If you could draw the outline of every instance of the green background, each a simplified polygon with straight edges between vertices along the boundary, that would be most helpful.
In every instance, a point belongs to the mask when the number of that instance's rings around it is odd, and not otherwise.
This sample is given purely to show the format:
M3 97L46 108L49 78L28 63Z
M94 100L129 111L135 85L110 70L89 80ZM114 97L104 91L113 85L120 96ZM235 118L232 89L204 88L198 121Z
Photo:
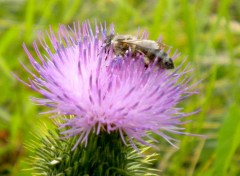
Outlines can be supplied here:
M30 100L30 96L40 96L13 78L12 71L27 81L28 75L20 65L19 60L29 66L27 58L22 47L23 42L33 51L32 43L37 37L37 31L48 31L50 24L56 31L59 24L67 24L88 19L93 23L95 19L100 22L114 23L116 33L123 33L136 34L139 28L150 33L149 38L155 40L162 34L163 42L179 50L182 54L174 63L178 66L185 57L194 69L193 76L193 82L201 81L197 87L200 93L191 97L180 104L187 113L200 107L201 112L187 118L193 121L185 126L188 132L207 135L209 138L204 138L184 136L173 136L181 141L177 150L164 142L160 143L159 157L155 167L162 169L163 175L170 176L215 175L219 176L223 175L240 176L240 82L240 43L240 1L218 0L150 0L146 1L128 0L104 0L100 1L64 0L0 0L0 175L31 175L28 170L27 158L31 152L26 149L24 144L30 144L34 134L41 135L40 126L48 121L47 117L38 113L48 109L34 105Z

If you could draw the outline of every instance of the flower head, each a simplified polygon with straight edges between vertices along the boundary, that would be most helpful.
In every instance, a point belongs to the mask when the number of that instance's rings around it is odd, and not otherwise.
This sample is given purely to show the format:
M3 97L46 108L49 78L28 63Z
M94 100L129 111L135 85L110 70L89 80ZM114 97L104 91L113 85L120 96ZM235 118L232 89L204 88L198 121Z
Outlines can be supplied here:
M95 25L95 34L88 21L80 25L79 23L68 29L61 25L56 36L51 29L47 34L51 43L49 46L43 36L39 35L39 42L48 55L41 54L36 41L33 45L40 62L35 60L24 44L24 49L32 65L36 71L36 74L25 68L33 77L27 85L44 96L44 98L33 98L34 102L52 108L48 112L64 118L64 122L60 124L60 128L67 127L63 134L70 136L80 135L77 143L83 143L87 144L88 136L91 132L98 134L102 132L112 133L118 131L126 144L124 135L128 137L131 143L133 138L144 144L149 145L146 141L147 138L154 140L148 133L149 131L162 137L171 143L172 138L166 135L165 132L170 132L180 134L184 134L178 126L182 124L181 118L189 115L180 111L182 109L175 106L186 96L193 94L188 86L189 79L184 79L186 71L179 72L180 66L172 71L160 69L156 69L154 63L149 65L147 69L143 63L144 58L140 55L132 55L130 51L123 56L116 56L111 48L107 51L103 49L107 31L105 27ZM179 55L176 53L171 57L174 59ZM109 32L114 33L113 26Z

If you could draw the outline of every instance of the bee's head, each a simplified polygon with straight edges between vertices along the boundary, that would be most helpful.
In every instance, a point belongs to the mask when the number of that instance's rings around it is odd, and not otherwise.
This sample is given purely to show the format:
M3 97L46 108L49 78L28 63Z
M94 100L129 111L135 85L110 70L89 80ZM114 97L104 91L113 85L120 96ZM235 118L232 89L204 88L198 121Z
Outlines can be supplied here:
M114 34L111 34L105 37L107 38L104 40L105 46L110 46L113 38L114 38Z
M174 68L174 64L172 58L168 57L170 56L165 52L161 51L158 51L156 55L158 59L158 63L157 64L160 68L165 69L172 69Z
M163 65L165 69L173 69L174 68L174 64L172 59L170 58L165 59L163 61Z

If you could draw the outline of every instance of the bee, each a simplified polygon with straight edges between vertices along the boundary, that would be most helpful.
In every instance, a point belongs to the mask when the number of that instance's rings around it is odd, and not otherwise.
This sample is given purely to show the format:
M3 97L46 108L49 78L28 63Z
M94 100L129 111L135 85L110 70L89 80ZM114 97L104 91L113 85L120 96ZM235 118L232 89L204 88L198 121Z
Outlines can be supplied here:
M109 48L111 45L113 48L113 52L114 50L115 55L119 56L119 55L123 56L130 50L133 55L135 55L140 54L144 56L144 64L145 62L146 67L151 63L155 62L156 59L156 66L163 69L172 69L174 68L174 64L172 59L163 49L167 46L162 43L151 40L143 39L138 39L137 37L130 35L118 35L110 34L112 35L107 36L104 42L105 44L105 48Z

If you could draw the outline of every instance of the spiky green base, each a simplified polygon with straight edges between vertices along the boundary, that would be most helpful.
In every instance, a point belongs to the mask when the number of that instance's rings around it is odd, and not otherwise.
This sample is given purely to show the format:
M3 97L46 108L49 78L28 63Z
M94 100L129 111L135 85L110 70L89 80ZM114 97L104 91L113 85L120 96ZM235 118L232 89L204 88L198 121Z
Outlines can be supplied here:
M40 139L37 143L41 143L40 146L34 146L35 156L34 155L33 168L36 175L59 176L118 176L151 175L157 175L155 169L148 168L151 158L148 157L148 159L141 157L139 153L133 150L132 147L124 145L118 133L113 133L109 134L105 133L101 133L100 135L90 134L87 146L79 145L73 150L72 149L78 138L74 137L68 139L62 140L59 139L59 131L56 131L56 133L49 131L49 135L44 138Z

